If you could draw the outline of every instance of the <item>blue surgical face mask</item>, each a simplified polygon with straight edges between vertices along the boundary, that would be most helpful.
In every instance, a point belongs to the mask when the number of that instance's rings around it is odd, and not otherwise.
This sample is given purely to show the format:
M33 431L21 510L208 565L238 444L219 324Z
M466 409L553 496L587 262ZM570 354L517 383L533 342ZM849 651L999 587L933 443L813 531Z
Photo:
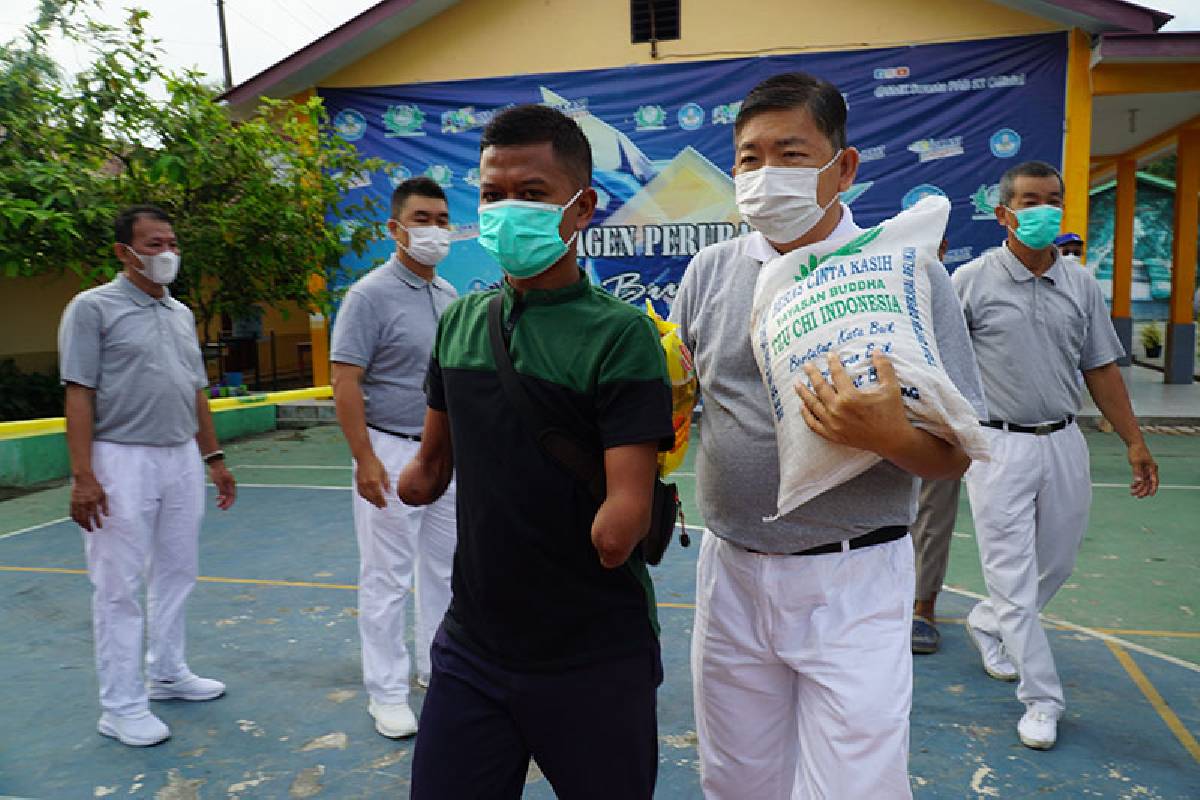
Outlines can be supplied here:
M1019 241L1034 250L1042 250L1052 245L1060 230L1063 213L1062 208L1046 205L1040 205L1017 210L1008 209L1017 218L1018 226L1015 230L1010 228Z
M479 244L498 262L505 273L514 278L531 278L547 270L565 254L577 236L577 230L566 242L562 240L559 230L564 213L582 193L582 188L564 205L517 200L504 200L479 206Z

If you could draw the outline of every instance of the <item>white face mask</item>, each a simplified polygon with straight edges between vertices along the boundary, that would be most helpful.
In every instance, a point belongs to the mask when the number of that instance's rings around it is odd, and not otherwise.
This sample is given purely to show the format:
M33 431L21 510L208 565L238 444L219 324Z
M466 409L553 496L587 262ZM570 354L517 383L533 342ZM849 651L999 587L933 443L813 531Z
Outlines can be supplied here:
M144 255L136 251L131 247L126 245L127 250L137 258L142 266L136 270L145 277L155 283L161 285L171 284L177 276L181 261L180 256L172 251L168 250L152 255Z
M797 240L811 230L838 199L837 192L824 207L820 205L817 195L819 176L835 163L843 151L839 149L830 161L821 168L801 167L761 167L753 171L740 173L735 176L735 192L737 205L744 219L770 241L785 244Z
M419 263L430 267L435 266L447 257L450 246L450 230L436 226L405 227L401 226L408 234L408 245L399 245L409 256Z

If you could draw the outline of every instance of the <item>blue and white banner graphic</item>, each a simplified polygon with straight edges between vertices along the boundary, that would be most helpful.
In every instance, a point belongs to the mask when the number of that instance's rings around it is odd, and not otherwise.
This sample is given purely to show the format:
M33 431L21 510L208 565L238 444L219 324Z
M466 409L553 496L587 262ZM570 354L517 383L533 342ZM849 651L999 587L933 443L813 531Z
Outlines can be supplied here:
M562 109L578 122L592 144L599 206L594 225L579 238L578 251L592 279L630 303L653 298L662 310L670 302L690 257L703 247L747 231L733 202L733 124L744 95L760 80L777 73L804 69L841 87L849 106L848 139L863 155L855 185L842 195L860 225L874 225L929 194L946 194L953 203L946 263L952 269L1000 242L1004 236L992 213L1002 172L1029 158L1060 164L1065 90L1066 35L1052 34L909 47L684 63L373 88L320 90L338 130L365 155L380 157L396 165L388 173L364 174L355 191L375 194L386 209L393 185L413 175L428 175L445 188L456 233L450 255L439 271L463 293L496 283L501 271L477 243L479 131L498 112L514 104L543 103ZM393 244L386 239L346 265L359 270L390 253Z

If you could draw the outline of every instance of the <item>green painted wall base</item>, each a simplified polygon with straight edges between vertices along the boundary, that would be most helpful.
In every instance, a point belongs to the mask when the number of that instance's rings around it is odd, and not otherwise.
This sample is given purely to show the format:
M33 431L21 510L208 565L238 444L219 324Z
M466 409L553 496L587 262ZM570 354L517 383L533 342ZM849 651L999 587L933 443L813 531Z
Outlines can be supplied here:
M60 432L40 435L0 440L0 487L25 487L44 482L69 477L70 469L65 433ZM276 426L276 405L260 405L246 408L235 408L214 413L213 417L218 439L223 442L253 434L274 430Z

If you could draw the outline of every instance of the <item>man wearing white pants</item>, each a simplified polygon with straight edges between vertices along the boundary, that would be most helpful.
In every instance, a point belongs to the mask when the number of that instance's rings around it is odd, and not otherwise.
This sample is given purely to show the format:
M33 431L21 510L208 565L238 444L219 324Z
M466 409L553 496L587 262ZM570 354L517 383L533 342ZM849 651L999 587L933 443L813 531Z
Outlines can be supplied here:
M697 459L698 501L707 526L699 557L692 669L703 791L709 800L894 799L911 797L907 768L912 679L910 639L914 583L913 546L906 530L915 517L916 478L958 478L969 464L965 452L908 424L890 361L876 354L880 385L865 392L854 388L837 358L830 359L832 385L812 371L813 391L802 391L806 421L819 436L882 455L881 463L771 522L779 484L778 450L770 404L747 335L756 276L765 262L810 243L848 240L861 231L837 196L854 182L859 154L846 143L846 105L836 86L801 72L768 78L746 96L735 124L735 181L739 208L755 232L701 250L689 264L670 312L693 356L704 404ZM930 273L932 323L942 361L950 378L982 414L982 394L964 322L947 272Z
M149 710L148 700L210 700L225 692L222 682L193 675L185 661L184 605L198 575L198 537L205 497L202 457L218 490L218 508L226 509L234 502L236 486L219 449L204 389L208 385L191 310L171 297L166 289L179 268L178 246L168 216L158 208L142 205L122 212L115 221L115 253L125 269L114 281L76 296L65 310L59 330L60 376L66 386L65 413L72 473L71 516L83 529L88 575L93 585L93 630L102 715L97 730L130 746L154 745L170 736L169 728ZM137 599L144 576L147 584L147 611L145 617ZM147 641L145 684L140 663L144 635Z
M983 421L990 444L991 461L972 464L966 478L988 597L970 611L966 627L989 675L1000 680L1019 680L1017 696L1027 709L1018 724L1018 739L1032 749L1049 749L1057 740L1057 722L1065 708L1064 694L1039 614L1072 572L1087 525L1092 494L1088 448L1074 417L1080 407L1080 372L1096 404L1126 444L1133 473L1132 494L1138 498L1154 494L1158 486L1157 467L1140 433L1116 361L1124 354L1097 282L1088 271L1069 267L1053 244L1062 218L1063 186L1058 171L1043 162L1026 162L1003 175L996 217L1007 232L1006 242L956 271L952 280L961 300L982 377L990 417Z
M429 684L431 642L449 604L451 572L456 539L455 488L453 481L441 499L425 507L408 506L391 493L390 476L397 476L418 450L425 412L424 381L440 316L457 294L448 282L436 275L436 264L446 256L450 243L448 204L441 188L430 179L421 177L402 182L393 193L388 229L398 245L394 257L352 285L338 312L331 341L332 379L338 418L355 462L354 520L360 555L359 622L365 688L369 696L368 709L380 734L393 738L415 735L418 723L408 703L411 663L405 642L407 598L416 583L416 681L423 686Z

